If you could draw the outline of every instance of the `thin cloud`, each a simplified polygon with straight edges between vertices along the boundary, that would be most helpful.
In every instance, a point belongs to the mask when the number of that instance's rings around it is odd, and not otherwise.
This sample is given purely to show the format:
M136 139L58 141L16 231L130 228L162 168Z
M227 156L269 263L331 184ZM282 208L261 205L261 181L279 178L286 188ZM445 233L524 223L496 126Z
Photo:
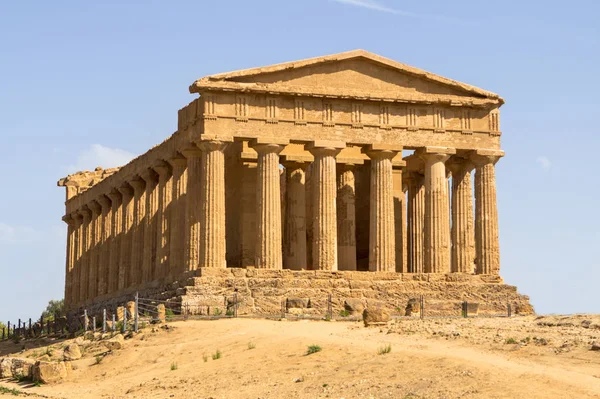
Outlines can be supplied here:
M551 161L545 156L539 156L536 158L536 162L545 170L547 170L551 168Z
M106 147L99 144L93 144L89 149L84 150L78 155L75 163L66 167L68 173L72 173L85 170L93 170L99 166L105 168L119 167L124 165L133 159L135 155L125 150Z
M29 226L15 226L0 222L0 245L3 244L30 243L38 240L42 237L42 233Z
M431 19L453 23L464 24L464 21L453 18L440 15L426 14L420 14L408 11L388 7L376 1L370 0L329 0L339 3L368 9L381 12L412 18Z

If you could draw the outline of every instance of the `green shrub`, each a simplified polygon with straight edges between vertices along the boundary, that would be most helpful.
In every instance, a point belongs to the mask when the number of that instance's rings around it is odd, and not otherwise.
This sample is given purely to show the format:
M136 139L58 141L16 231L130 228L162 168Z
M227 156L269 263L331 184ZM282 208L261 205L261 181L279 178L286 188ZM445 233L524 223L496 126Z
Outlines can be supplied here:
M10 394L15 396L19 396L24 393L23 392L18 390L9 388L2 386L0 386L0 394Z
M214 317L215 316L219 316L222 315L222 310L219 308L215 308L213 312Z
M177 370L178 369L178 365L177 362L172 362L171 365L170 370L173 371Z
M507 339L506 338L505 344L516 344L518 343L516 339L511 337Z
M306 354L307 355L313 354L321 351L322 349L320 346L316 345L311 345L309 346L308 346Z
M342 317L348 317L350 316L350 312L344 309L342 310L340 310L339 315Z
M218 348L214 355L212 355L212 359L215 360L217 360L221 358L222 356L222 354L220 350Z
M392 348L391 344L388 344L384 346L379 348L378 350L378 354L381 355L387 354L391 352Z
M248 348L249 350L254 349L255 349L256 345L256 344L252 342L248 342Z

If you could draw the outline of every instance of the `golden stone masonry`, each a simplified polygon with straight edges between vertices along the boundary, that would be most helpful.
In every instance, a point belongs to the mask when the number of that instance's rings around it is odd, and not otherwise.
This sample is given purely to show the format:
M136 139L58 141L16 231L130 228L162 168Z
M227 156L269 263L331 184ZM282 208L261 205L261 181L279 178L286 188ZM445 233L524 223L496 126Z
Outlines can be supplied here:
M340 300L351 298L403 301L427 292L441 302L476 301L484 311L494 312L510 298L521 313L533 312L527 297L501 282L495 173L496 162L505 154L500 147L499 107L505 102L496 94L442 77L360 50L334 55L208 76L195 81L188 90L199 96L178 112L178 130L166 140L120 168L73 174L57 182L67 190L65 221L68 225L65 302L69 310L111 304L135 291L180 303L205 304L237 291L247 313L279 312L283 298L309 298L316 304L328 293Z

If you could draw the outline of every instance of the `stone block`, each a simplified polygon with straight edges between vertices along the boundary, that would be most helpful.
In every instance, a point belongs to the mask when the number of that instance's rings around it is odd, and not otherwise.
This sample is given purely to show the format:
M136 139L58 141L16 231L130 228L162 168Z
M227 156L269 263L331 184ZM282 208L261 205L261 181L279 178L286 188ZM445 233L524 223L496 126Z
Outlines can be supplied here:
M124 338L122 334L117 334L112 338L106 341L103 341L103 345L109 350L113 351L122 349L124 345Z
M388 310L383 306L379 304L369 304L367 308L364 309L363 314L363 320L365 327L369 327L369 326L386 324L390 319L390 314Z
M82 356L79 345L75 343L70 343L72 344L67 345L64 350L63 353L63 357L65 361L71 361L80 359Z
M67 368L64 362L51 362L37 361L33 367L33 381L40 382L46 384L53 384L58 383L64 380L67 376Z
M127 316L128 320L133 320L135 311L135 303L134 301L130 301L126 303L127 311Z
M286 301L286 307L288 310L292 308L300 308L302 309L311 307L310 306L310 299L306 298L287 298Z
M166 309L164 304L160 304L158 305L157 306L157 317L159 321L159 322L164 323L166 322Z
M365 308L366 304L364 300L362 299L349 298L344 301L344 309L352 314L362 314Z

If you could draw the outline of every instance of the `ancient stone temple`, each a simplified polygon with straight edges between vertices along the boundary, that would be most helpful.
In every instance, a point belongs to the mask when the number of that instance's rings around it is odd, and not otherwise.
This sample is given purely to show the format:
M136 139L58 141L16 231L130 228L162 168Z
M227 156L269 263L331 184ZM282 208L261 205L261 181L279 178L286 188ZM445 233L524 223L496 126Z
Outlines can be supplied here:
M208 76L195 81L188 89L196 98L178 112L178 130L162 143L118 169L76 173L58 181L67 191L65 222L68 226L65 297L69 309L109 304L134 292L199 305L212 301L223 302L223 295L236 291L248 313L279 311L282 298L299 297L318 303L327 293L342 301L346 298L374 298L399 302L427 292L442 302L472 299L494 311L510 297L524 314L532 311L527 299L499 278L500 263L495 167L504 154L500 145L499 107L505 102L497 94L451 80L358 49L335 55Z

